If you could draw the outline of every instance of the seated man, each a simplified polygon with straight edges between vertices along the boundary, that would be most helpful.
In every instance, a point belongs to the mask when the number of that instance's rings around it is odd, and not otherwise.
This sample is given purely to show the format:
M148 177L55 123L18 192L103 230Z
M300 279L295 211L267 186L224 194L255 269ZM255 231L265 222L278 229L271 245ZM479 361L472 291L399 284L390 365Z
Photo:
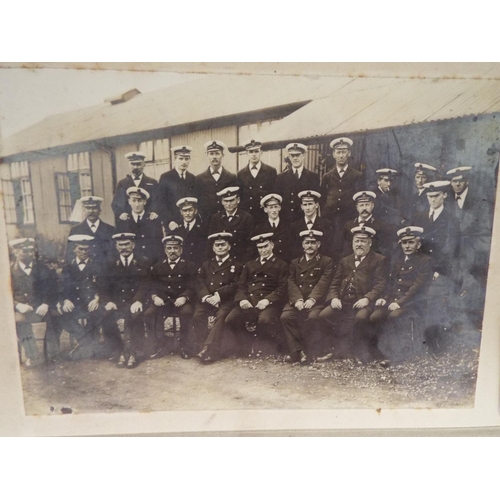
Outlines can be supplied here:
M178 208L179 212L177 217L169 221L168 228L168 233L172 232L183 237L183 255L185 259L192 262L198 266L207 258L207 224L202 221L198 213L198 200L194 197L186 197L178 200L176 204Z
M332 277L333 269L331 258L323 256L319 253L323 233L315 230L305 230L300 233L304 254L299 258L292 261L289 269L288 286L288 302L285 306L281 315L281 321L286 342L290 354L287 359L288 362L299 362L303 364L308 363L308 354L314 356L317 352L317 345L320 341L317 323L319 315L323 308Z
M425 292L432 279L432 259L421 252L423 227L409 226L397 231L402 251L393 264L384 295L375 302L376 310L370 315L370 322L374 325L376 337L379 339L384 330L394 334L393 342L386 343L390 352L383 348L384 355L395 360L402 359L408 349L404 349L405 332L398 328L392 333L393 326L396 320L413 312L421 316L425 307ZM414 353L423 352L423 340L420 345L410 346Z
M381 255L371 251L372 239L376 234L375 230L368 226L357 226L352 229L353 237L353 253L341 260L335 271L326 300L327 305L320 314L320 319L324 322L324 326L333 331L334 336L333 343L339 352L333 353L343 357L354 357L365 362L384 359L383 355L379 352L374 344L369 321L370 316L373 311L376 300L382 296L386 285L388 274L388 260Z
M134 255L137 257L145 257L152 263L157 262L163 255L163 249L161 241L163 235L162 226L159 218L152 215L151 211L145 208L150 195L146 190L139 187L134 187L127 188L126 193L131 210L131 214L125 213L123 218L118 219L116 229L117 233L131 233L135 235L135 241Z
M267 216L264 221L257 225L255 229L256 234L260 234L273 232L274 253L277 257L288 263L290 252L290 241L289 224L280 217L281 206L283 199L279 194L271 193L262 198L260 202L262 209ZM258 254L256 248L255 258Z
M197 344L203 347L197 356L205 363L210 363L219 359L221 355L221 349L225 326L225 320L232 308L239 277L243 266L230 255L232 234L222 232L209 235L208 240L212 242L215 257L203 263L199 270L196 285L196 290L199 300L195 308L193 322ZM211 327L207 338L207 321L209 317L213 318Z
M35 240L31 238L22 238L9 241L9 245L13 250L16 260L11 266L11 281L15 313L16 328L19 342L25 353L27 367L41 362L32 327L32 323L46 322L46 330L44 342L46 360L51 362L58 353L59 349L59 340L56 336L53 327L49 308L55 306L57 289L57 284L54 276L44 264L34 259L34 246Z
M94 353L94 344L99 325L99 300L97 280L100 273L100 269L94 259L90 257L91 247L94 237L86 235L73 235L68 237L68 242L73 245L75 258L62 268L60 297L58 308L62 314L63 327L77 344L70 354L71 359L78 359L92 357Z
M192 303L195 297L195 285L197 269L193 263L182 258L183 248L183 238L175 234L171 234L161 239L164 246L166 257L163 261L159 261L153 266L149 277L148 294L153 303L146 311L144 316L146 331L152 345L152 358L158 357L164 352L164 322L166 318L177 315L180 319L180 354L183 359L189 359L195 354L192 344L192 317L194 308Z
M100 296L101 303L104 307L103 318L103 327L104 333L111 345L111 349L118 351L117 362L118 368L134 368L138 365L139 353L144 336L144 326L143 315L150 262L146 257L135 254L135 233L116 233L113 237L119 257L110 263L99 280Z
M273 253L274 246L272 241L273 233L258 234L250 239L256 243L260 255L257 259L247 262L243 267L234 301L234 307L227 317L226 322L233 330L235 334L239 334L242 342L242 350L245 350L246 338L246 325L255 327L256 334L268 339L276 339L277 335L276 328L283 303L286 297L288 266L285 262L277 258Z
M223 208L220 212L216 213L211 217L209 227L209 234L213 234L217 232L228 232L232 234L231 244L234 257L242 264L250 260L252 254L250 249L249 238L253 233L254 227L254 220L252 216L239 208L240 198L239 192L240 188L236 186L234 187L228 187L218 192L217 195L221 200Z

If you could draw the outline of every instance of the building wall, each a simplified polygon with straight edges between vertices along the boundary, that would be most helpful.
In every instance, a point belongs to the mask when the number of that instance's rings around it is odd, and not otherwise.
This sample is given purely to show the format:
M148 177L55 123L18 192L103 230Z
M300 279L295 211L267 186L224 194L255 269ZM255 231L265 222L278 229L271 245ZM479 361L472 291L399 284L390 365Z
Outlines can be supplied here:
M91 152L92 175L93 191L95 196L103 197L104 201L102 205L102 210L101 217L106 223L114 224L114 216L110 206L113 198L114 190L112 174L112 168L111 155L103 151L99 150Z

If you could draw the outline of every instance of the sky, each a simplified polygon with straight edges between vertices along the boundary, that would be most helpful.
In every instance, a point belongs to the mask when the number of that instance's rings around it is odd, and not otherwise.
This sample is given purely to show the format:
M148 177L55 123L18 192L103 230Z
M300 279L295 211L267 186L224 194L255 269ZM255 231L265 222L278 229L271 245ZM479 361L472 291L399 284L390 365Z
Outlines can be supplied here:
M107 98L120 95L130 89L135 88L144 93L203 77L203 75L162 72L116 71L109 70L32 69L12 69L0 68L0 137L7 137L51 115L99 104Z

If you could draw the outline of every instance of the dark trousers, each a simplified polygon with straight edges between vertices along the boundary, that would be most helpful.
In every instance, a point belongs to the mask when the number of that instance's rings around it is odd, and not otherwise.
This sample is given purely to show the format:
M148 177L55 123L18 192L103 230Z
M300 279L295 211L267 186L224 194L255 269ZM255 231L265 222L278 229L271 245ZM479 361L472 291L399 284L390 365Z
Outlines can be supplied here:
M342 309L334 309L329 305L320 313L319 318L322 322L325 329L331 333L331 345L334 355L342 358L347 357L353 357L358 359L363 362L368 362L385 359L383 355L377 347L377 340L373 330L369 321L370 316L373 312L373 308L369 306L361 309L353 309L351 304L343 302Z
M103 330L104 334L111 344L125 356L128 357L132 355L137 359L144 340L144 317L143 312L131 313L129 304L116 310L104 311L103 316Z
M234 307L226 318L226 324L231 328L238 339L240 349L244 354L251 349L251 339L249 339L250 334L249 330L255 331L254 335L261 337L267 340L277 340L277 329L276 327L279 323L280 308L277 305L273 304L267 307L263 310L256 309L255 307L244 310L238 304Z
M194 352L192 333L192 318L194 309L192 305L188 302L181 307L175 307L172 302L168 302L163 306L158 306L152 305L144 312L144 321L148 338L149 348L153 353L166 347L166 339L164 331L164 322L167 317L179 317L180 321L180 348L187 351Z
M71 338L77 342L80 347L82 356L92 356L96 336L100 323L101 312L98 310L91 312L85 309L76 306L73 311L69 313L63 313L62 318L62 323L65 330L70 334Z
M33 332L32 323L46 323L46 329L43 348L45 359L48 360L53 359L59 352L59 337L53 325L51 312L50 309L42 319L35 311L22 314L15 310L15 317L18 340L21 348L24 348L26 358L36 361L40 361L40 355Z
M217 353L220 353L222 345L225 329L228 328L225 322L227 316L230 312L233 306L232 302L223 303L217 308L205 302L196 304L193 319L193 324L195 335L194 341L196 350L198 353L204 346ZM213 317L214 321L207 337L207 323L209 317Z
M299 311L293 305L287 304L284 308L280 318L282 325L284 338L290 354L303 350L314 357L322 354L322 333L318 325L319 315L323 309L323 305L315 305L312 309Z

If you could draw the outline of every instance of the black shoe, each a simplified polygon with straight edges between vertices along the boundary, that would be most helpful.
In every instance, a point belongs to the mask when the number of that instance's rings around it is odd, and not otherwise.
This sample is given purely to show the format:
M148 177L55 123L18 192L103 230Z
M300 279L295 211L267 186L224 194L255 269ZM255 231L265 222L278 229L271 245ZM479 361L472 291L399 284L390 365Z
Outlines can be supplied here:
M297 351L293 353L293 354L285 356L285 362L293 364L293 363L297 363L301 361L301 351Z
M128 369L132 369L136 367L137 367L138 363L136 359L133 355L131 355L127 363L126 368Z
M126 360L123 354L121 354L118 361L117 366L119 368L124 368L126 365Z
M190 359L193 357L187 350L183 349L181 349L180 353L180 357L185 360Z

